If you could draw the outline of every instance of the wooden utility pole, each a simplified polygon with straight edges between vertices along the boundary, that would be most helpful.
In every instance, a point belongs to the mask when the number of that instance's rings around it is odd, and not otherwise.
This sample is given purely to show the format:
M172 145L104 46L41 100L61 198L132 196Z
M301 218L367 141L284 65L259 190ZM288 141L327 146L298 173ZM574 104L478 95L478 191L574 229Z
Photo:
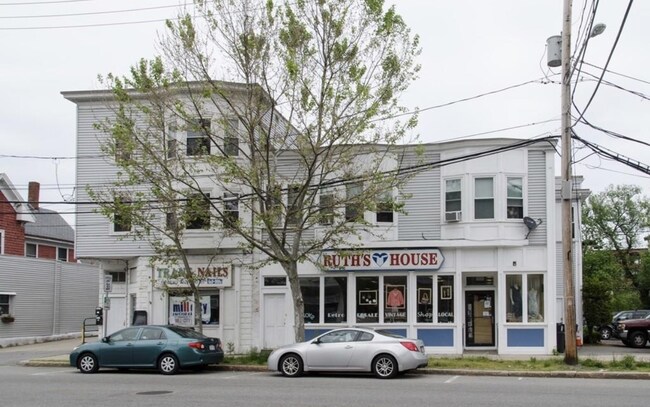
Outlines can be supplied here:
M572 194L571 147L571 22L572 0L565 0L564 2L561 50L562 77L561 96L561 123L562 129L561 140L562 147L561 174L562 184L561 188L562 212L562 245L563 259L564 291L565 351L564 363L574 365L578 363L576 336L576 312L573 264L572 212Z

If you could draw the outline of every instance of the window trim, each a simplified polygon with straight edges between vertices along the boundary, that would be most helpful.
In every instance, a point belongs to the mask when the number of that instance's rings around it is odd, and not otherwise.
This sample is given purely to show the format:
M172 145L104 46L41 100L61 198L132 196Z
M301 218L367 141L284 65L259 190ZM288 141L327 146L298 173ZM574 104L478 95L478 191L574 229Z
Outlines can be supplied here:
M6 314L10 315L14 315L14 304L16 296L16 292L0 292L1 297L2 296L6 296L8 297L7 310ZM2 314L1 311L0 314Z
M225 122L223 140L223 152L225 156L232 157L238 157L240 149L239 145L240 145L239 133L240 121L236 118L227 118ZM236 122L236 127L231 126Z
M319 225L324 226L329 226L334 224L335 216L335 206L334 208L335 196L332 190L325 192L321 192L319 195ZM330 200L330 202L323 202L323 199Z
M4 245L5 233L4 229L0 229L0 255L4 254L5 250L4 249Z
M462 219L463 207L463 184L464 184L462 176L455 176L451 177L444 178L444 190L442 196L443 213L442 214L443 219L442 219L445 224L451 222L447 218L447 213L458 212L460 213L460 219ZM460 194L458 200L453 200L453 202L459 201L459 210L450 210L448 207L449 202L448 195L451 192L457 192ZM459 181L459 187L458 191L449 191L448 184L451 181Z
M192 157L204 155L197 152L196 146L190 147L190 139L195 140L205 140L202 145L206 147L205 155L211 155L211 140L209 134L203 133L203 130L211 131L212 125L211 120L206 118L197 118L194 123L190 123L185 133L186 143L185 152L188 157ZM198 126L200 130L194 130L192 126Z
M493 221L497 219L496 212L496 200L495 191L497 184L496 179L497 179L496 175L481 175L473 177L473 188L472 201L473 209L472 213L474 221ZM492 180L492 192L491 197L477 197L476 184L479 179L488 179ZM487 201L490 200L492 201L492 216L483 218L484 217L479 218L476 216L477 200Z
M395 220L395 213L391 204L394 200L393 190L389 191L387 190L380 194L380 195L377 199L375 217L376 223L387 224L393 224ZM379 219L384 216L389 220L381 220ZM386 206L390 206L389 210L384 210L388 207Z
M526 176L517 174L513 175L505 174L505 215L504 219L511 221L521 221L525 217L526 211ZM509 199L521 199L521 209L522 217L509 217L508 213L509 211ZM521 198L513 197L511 198L508 194L509 192L509 179L521 179Z
M222 223L224 228L228 229L232 229L232 223L240 220L239 198L239 194L235 194L227 192L223 196L222 201L223 199L223 221ZM235 202L237 210L232 210L229 208L229 204ZM229 218L234 217L234 215L236 212L236 218L231 219Z
M363 182L359 181L351 182L345 184L345 192L346 196L345 207L345 218L346 222L353 223L357 223L357 220L362 220L365 218L364 207L359 203L351 203L350 201L363 194ZM354 192L355 189L360 189L357 193L352 194L349 192Z

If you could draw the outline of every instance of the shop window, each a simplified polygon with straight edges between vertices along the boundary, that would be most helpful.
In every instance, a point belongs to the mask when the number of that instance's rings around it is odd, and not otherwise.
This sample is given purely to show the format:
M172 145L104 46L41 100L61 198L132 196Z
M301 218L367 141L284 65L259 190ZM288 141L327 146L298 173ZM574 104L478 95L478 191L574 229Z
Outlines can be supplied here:
M239 122L236 118L227 120L224 138L224 154L227 156L239 156L239 138L238 134Z
M357 302L356 321L359 323L379 323L379 300L378 296L379 292L379 277L356 277L356 298Z
M57 260L65 262L68 261L68 249L59 247L58 249L57 247Z
M185 326L194 326L194 298L191 296L169 296L169 323L174 325ZM213 292L208 292L201 296L202 318L203 324L210 325L218 325L220 322L220 296L218 291Z
M202 296L202 303L204 307L204 311L203 320L205 324L214 325L218 325L220 322L220 297L218 291L209 295L209 302L204 300L206 298ZM205 310L207 310L206 304L209 304L209 315L205 315Z
M445 212L458 212L462 210L461 201L461 179L451 179L445 181Z
M26 243L25 250L25 256L28 257L36 258L37 256L37 245L35 244L30 243Z
M363 206L361 202L362 198L361 196L363 191L363 184L360 182L354 182L346 184L346 197L345 214L345 218L347 222L356 222L363 219Z
M507 219L523 219L523 183L521 177L507 177Z
M437 276L438 287L437 292L438 296L437 323L454 323L454 276Z
M347 322L347 277L325 277L324 280L325 285L324 300L324 323L343 323Z
M10 315L12 314L12 310L11 303L14 296L14 294L0 294L0 315Z
M416 321L419 323L433 323L433 276L417 276L417 314Z
M264 277L264 286L267 287L271 287L282 286L282 287L286 286L286 277Z
M528 315L528 322L544 322L544 293L543 274L532 274L527 276L527 287Z
M196 194L189 196L186 205L186 229L207 229L210 225L210 194Z
M392 201L393 199L391 192L387 191L380 196L377 203L376 222L381 223L379 222L388 223L392 223L394 218L393 205Z
M225 227L232 228L236 227L236 225L239 219L239 198L237 194L225 193L223 201L223 222Z
M407 280L405 276L386 276L384 279L384 323L402 323L407 322Z
M474 219L494 219L494 180L491 176L490 178L475 178L475 184Z
M508 292L508 295L506 303L506 322L522 322L522 283L522 275L506 275L506 284Z
M320 195L319 208L319 223L322 225L330 225L334 223L334 195L330 193L325 193Z
M206 155L210 153L210 140L209 136L210 132L211 124L209 119L199 119L192 123L187 131L186 152L188 156Z
M320 277L304 277L299 279L300 283L300 287L302 295L304 307L304 323L320 323Z

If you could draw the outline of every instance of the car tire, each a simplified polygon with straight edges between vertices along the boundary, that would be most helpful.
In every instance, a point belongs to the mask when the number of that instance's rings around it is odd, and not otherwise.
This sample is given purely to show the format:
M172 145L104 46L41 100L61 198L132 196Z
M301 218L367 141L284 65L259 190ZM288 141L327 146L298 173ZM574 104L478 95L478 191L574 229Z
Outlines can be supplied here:
M97 358L94 354L90 353L85 353L79 356L77 363L77 367L81 373L95 373L99 370L99 366Z
M636 332L632 332L629 336L629 342L632 347L637 348L642 348L646 346L647 341L647 337L645 333L640 331L634 331Z
M600 336L602 340L607 340L612 339L612 329L609 327L602 327L600 331Z
M376 356L372 363L372 370L376 377L383 379L389 379L395 377L398 373L399 369L396 361L394 357L390 355L386 354Z
M159 372L164 375L172 375L176 373L179 369L179 364L178 360L176 356L170 353L167 353L160 356L158 360L158 364L157 364Z
M298 355L291 353L283 356L280 360L279 366L279 370L284 376L289 377L297 377L303 374L303 363L302 359Z

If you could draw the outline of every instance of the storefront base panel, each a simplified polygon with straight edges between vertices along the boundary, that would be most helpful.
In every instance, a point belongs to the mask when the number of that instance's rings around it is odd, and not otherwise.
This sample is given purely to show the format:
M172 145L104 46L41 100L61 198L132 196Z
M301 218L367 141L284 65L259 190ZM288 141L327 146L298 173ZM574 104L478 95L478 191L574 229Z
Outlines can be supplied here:
M454 329L417 329L417 338L423 341L425 346L430 347L430 346L441 347L454 347L454 342L453 338L454 334Z
M532 329L507 329L507 347L544 347L544 342L545 330L542 328L536 328Z

